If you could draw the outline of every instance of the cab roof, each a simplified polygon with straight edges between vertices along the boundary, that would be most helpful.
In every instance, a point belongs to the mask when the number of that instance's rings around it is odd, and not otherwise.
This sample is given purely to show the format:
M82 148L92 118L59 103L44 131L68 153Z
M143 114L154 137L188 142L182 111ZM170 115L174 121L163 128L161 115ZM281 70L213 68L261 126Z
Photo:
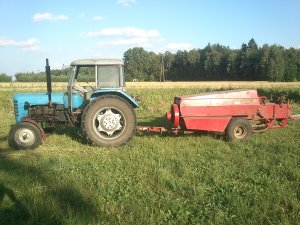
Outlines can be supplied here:
M70 65L73 66L87 66L104 65L124 65L124 64L123 60L117 59L80 59L78 60L72 61Z

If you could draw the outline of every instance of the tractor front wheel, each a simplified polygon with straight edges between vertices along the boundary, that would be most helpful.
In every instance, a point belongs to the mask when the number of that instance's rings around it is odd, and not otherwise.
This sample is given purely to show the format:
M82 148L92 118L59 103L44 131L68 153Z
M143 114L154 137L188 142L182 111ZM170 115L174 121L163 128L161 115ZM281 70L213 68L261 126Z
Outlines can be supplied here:
M131 139L135 132L136 128L136 117L135 112L132 107L127 101L122 98L118 96L110 95L105 95L96 98L96 99L91 101L89 105L86 107L82 116L82 127L83 133L89 143L100 146L118 146L122 145L126 143Z
M9 133L8 137L8 141L11 147L18 149L33 149L39 146L42 142L42 135L40 129L35 125L29 122L21 122L12 126Z
M249 139L252 134L252 126L249 121L244 118L233 118L229 123L225 131L225 135L227 140L232 141L245 140Z

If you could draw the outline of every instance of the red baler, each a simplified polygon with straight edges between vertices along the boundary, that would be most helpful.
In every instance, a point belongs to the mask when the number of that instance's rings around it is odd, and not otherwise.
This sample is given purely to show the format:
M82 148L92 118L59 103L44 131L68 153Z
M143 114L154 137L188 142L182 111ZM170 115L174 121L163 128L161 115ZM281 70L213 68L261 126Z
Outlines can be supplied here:
M278 103L267 103L267 97L259 97L256 90L234 90L232 91L222 91L195 95L175 97L174 102L171 106L171 110L166 115L167 119L171 121L174 127L170 129L162 127L150 127L138 126L137 129L143 131L158 132L171 131L175 133L182 131L185 133L189 133L199 131L224 132L228 140L241 140L249 138L253 132L261 132L273 128L284 128L289 120L300 120L300 115L291 116L291 108L290 104Z

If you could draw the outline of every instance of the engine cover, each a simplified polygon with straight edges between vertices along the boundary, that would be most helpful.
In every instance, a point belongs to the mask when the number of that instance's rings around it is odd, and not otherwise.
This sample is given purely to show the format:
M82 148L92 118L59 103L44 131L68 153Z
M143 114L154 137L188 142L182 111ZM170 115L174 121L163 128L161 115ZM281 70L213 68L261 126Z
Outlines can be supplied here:
M35 106L47 106L49 103L48 93L21 93L19 94L15 94L13 98L14 104L14 108L15 112L16 122L21 122L22 118L27 118L29 115L29 108ZM64 107L62 108L67 108L68 104L68 99L67 94L61 93L53 93L51 94L52 104L55 105L61 105ZM83 98L78 94L74 94L73 92L72 97L72 108L75 109L80 108L83 104Z
M66 112L63 106L64 105L55 105L53 103L51 107L47 106L49 105L43 106L33 106L29 108L29 118L30 118L35 121L45 122L49 124L51 127L51 124L56 123L60 124L63 123L63 124L68 122L68 118L66 116Z

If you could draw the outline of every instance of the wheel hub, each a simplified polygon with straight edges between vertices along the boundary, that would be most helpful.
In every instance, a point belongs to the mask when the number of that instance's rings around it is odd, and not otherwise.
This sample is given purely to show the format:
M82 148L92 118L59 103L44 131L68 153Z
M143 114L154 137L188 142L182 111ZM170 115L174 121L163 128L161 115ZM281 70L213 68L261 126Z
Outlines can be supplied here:
M242 126L238 126L240 127L236 127L234 130L234 133L235 137L240 139L244 138L247 134L246 128Z
M121 120L121 115L113 112L112 113L111 109L107 109L104 114L99 114L97 115L97 119L99 123L99 125L97 128L97 130L101 132L105 132L108 136L112 136L115 131L123 129L122 128L122 126L120 122Z
M35 139L34 134L31 130L27 129L21 129L20 131L19 129L18 136L18 140L23 143L25 144L32 143L33 143Z

